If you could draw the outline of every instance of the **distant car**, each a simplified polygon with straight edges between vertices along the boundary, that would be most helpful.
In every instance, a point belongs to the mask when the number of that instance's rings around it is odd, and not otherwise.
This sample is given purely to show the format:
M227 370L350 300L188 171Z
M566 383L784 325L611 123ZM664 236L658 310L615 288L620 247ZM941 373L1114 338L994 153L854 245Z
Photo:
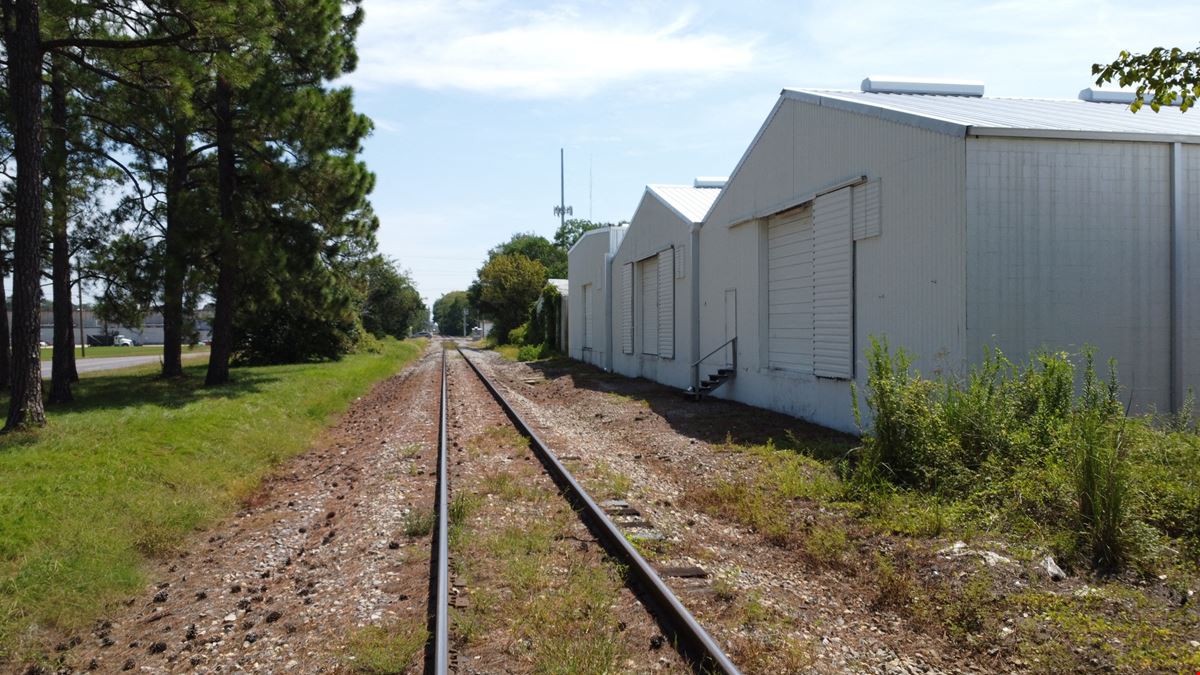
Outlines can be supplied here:
M113 346L124 347L131 347L136 345L133 340L123 335L119 334L113 337Z
M431 333L428 331L421 331L414 334L414 337L431 337Z

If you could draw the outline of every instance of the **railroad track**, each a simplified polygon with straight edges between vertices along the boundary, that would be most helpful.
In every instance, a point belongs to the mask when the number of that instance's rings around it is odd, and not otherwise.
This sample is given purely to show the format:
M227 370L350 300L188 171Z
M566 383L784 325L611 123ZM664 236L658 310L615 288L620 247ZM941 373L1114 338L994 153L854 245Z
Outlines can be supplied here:
M628 570L627 581L640 596L670 641L696 672L740 674L735 665L668 587L658 573L640 554L603 509L590 495L466 353L456 347L457 351L493 397L519 432L525 437L552 480L608 554ZM426 660L428 673L443 675L452 669L450 649L449 506L447 420L448 404L447 381L447 348L442 355L437 472L435 540L433 546L431 592L434 615L431 619L432 635Z

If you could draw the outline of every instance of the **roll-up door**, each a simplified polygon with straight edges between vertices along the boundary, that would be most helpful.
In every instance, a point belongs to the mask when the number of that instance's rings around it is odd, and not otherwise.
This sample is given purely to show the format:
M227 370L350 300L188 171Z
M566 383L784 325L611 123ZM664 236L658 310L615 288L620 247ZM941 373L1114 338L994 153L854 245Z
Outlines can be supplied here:
M767 225L768 288L768 367L811 373L813 369L813 220L811 207L805 207L787 214L772 218Z
M633 327L633 263L622 264L621 281L621 286L619 290L621 350L625 354L634 354Z
M583 328L583 349L591 349L593 345L593 338L594 322L592 310L592 284L585 284L582 288Z
M641 354L658 355L658 258L655 256L638 262L638 280L640 284L640 312Z
M818 377L849 378L853 375L853 235L852 227L851 187L816 197L813 210L813 371Z
M674 358L674 262L675 262L673 249L667 249L657 254L658 280L658 355L662 358Z

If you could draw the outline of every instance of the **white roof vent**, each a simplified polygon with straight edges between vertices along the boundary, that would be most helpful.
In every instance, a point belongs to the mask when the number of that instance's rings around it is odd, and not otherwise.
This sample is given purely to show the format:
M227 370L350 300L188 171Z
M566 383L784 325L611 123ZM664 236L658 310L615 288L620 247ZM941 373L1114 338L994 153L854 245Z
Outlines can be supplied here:
M1112 89L1086 88L1079 92L1078 98L1084 101L1102 103L1112 103L1131 104L1136 98L1136 93L1132 91L1128 91Z
M1084 89L1079 92L1078 98L1083 101L1099 103L1118 103L1128 105L1134 102L1136 98L1136 92L1127 90L1117 89L1103 89L1094 87ZM1144 101L1148 103L1152 100L1152 96L1148 94L1144 97ZM1179 105L1179 100L1177 96L1170 105Z
M867 77L862 81L861 91L871 93L917 94L930 95L980 97L984 96L984 83L980 81L958 80L915 80L899 78L875 77Z
M694 188L723 188L729 179L726 177L696 177L694 180Z

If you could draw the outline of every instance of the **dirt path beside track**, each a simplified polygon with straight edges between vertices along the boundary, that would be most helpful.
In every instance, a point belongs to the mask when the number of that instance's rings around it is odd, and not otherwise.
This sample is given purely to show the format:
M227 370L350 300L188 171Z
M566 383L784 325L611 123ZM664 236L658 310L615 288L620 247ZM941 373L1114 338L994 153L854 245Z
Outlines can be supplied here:
M68 638L65 671L136 672L328 672L354 666L354 660L391 636L410 636L406 643L422 644L427 612L429 567L428 536L406 536L403 525L415 514L432 511L437 437L437 387L442 349L434 342L422 358L356 401L313 449L285 463L245 504L241 512L194 538L176 558L155 564L145 591L114 610L89 633ZM419 672L424 660L420 649L412 658L412 672ZM357 641L367 645L360 650L346 647Z

